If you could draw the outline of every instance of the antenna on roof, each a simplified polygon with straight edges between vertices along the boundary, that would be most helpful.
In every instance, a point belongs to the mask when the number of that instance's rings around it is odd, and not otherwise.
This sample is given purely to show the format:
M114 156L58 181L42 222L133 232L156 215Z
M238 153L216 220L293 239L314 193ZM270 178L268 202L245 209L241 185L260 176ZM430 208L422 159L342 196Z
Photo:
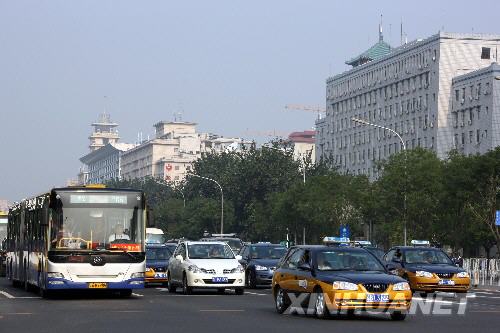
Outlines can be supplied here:
M380 17L379 32L379 41L383 41L383 34L382 23L382 19L383 17L381 13Z
M401 17L400 33L400 46L404 45L403 44L403 18Z

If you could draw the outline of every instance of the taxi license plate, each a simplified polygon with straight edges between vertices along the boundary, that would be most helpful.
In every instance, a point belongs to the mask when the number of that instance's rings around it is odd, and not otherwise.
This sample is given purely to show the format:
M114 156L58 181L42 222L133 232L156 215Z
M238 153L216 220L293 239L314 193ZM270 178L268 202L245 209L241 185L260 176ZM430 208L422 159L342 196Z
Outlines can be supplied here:
M166 273L155 273L155 276L153 277L158 278L166 278Z
M441 280L437 283L440 285L455 285L455 281L451 280Z
M213 283L228 283L228 278L226 277L213 277L212 280Z
M107 287L107 283L88 283L88 288L91 289L106 289Z
M367 302L389 302L389 295L387 294L367 294L366 299Z

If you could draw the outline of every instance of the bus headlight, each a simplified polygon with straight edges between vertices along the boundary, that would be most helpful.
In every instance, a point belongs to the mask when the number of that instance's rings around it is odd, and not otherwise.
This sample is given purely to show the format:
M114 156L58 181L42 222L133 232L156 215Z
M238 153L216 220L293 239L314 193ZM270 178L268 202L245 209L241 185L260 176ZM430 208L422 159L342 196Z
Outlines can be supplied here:
M136 272L131 274L131 278L144 278L145 275L144 272Z
M62 273L56 272L48 272L47 275L48 278L64 278L64 275Z

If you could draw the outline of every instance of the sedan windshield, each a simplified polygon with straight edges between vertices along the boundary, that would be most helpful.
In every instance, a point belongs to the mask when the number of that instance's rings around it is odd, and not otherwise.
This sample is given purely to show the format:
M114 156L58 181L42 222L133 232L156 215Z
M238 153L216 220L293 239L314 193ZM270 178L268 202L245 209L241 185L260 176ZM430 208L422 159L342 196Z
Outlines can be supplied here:
M172 253L170 249L166 248L147 248L146 251L146 259L151 261L156 260L160 261L161 260L168 260L172 255Z
M279 259L284 255L287 250L285 247L267 246L251 246L250 249L250 258L253 259Z
M385 271L384 267L370 253L363 251L353 251L338 249L333 249L331 250L326 250L318 252L316 257L317 269L321 271L337 271L341 270L350 271Z
M450 259L446 254L439 250L429 249L410 249L405 251L405 262L409 264L445 264L454 265Z
M234 254L231 249L227 244L217 244L219 243L213 244L207 243L205 244L194 244L188 245L188 257L191 259L234 259Z

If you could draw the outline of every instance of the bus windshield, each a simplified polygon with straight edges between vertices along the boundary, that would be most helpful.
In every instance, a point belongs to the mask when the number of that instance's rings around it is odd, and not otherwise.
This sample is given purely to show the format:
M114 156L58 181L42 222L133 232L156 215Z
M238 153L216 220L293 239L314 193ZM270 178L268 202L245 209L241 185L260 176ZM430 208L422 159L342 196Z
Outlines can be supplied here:
M129 202L135 200L135 196L122 196L114 195L112 199L110 195L91 195L95 198L87 198L80 193L76 199L74 194L67 194L61 198L62 205L53 211L49 217L50 231L50 250L54 251L75 250L109 250L135 252L144 252L144 232L143 210L136 202Z

